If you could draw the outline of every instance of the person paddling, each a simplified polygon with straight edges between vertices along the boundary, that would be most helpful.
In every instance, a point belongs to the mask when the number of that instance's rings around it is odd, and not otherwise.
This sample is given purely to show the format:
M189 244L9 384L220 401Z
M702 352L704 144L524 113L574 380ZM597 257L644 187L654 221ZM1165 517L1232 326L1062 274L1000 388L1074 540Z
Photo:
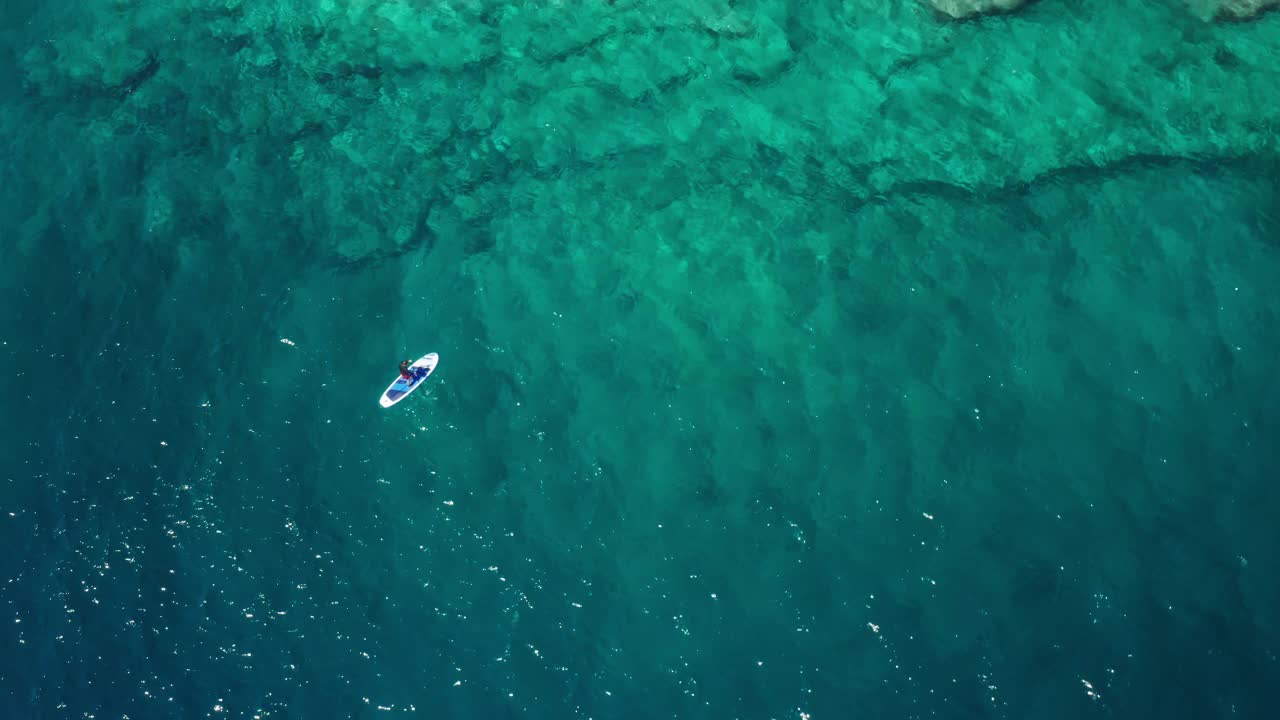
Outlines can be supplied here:
M399 366L400 377L410 384L414 379L414 375L409 371L410 360L403 360Z

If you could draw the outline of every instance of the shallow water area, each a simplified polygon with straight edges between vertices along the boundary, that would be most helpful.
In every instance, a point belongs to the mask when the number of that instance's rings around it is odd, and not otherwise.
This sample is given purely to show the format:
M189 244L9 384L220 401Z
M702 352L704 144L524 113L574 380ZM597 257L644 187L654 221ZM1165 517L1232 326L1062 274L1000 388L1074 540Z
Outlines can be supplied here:
M0 397L0 541L0 718L378 717L577 718L896 718L1266 717L1277 702L1277 461L1280 246L1278 12L1219 22L1205 3L1044 0L956 22L922 2L439 2L253 3L246 0L16 2L0 7L0 84ZM431 352L441 364L420 389L390 410L377 406L399 360Z

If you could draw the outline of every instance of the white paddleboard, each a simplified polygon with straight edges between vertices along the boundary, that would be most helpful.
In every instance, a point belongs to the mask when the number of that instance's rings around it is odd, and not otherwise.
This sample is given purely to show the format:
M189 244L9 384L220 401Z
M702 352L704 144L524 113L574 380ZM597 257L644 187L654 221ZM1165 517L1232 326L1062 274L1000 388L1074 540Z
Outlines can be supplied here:
M399 376L387 389L380 398L380 405L385 408L393 406L422 384L425 379L433 372L438 362L438 353L431 353L424 356L408 367L413 379L408 381Z

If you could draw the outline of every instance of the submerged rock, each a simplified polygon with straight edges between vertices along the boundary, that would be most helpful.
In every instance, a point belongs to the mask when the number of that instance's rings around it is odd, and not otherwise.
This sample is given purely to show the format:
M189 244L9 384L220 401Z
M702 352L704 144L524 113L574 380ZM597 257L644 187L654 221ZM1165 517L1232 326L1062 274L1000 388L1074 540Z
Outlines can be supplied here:
M1250 18L1270 8L1280 6L1280 0L1198 0L1198 3L1208 10L1208 14L1214 17L1234 19L1243 19Z
M995 12L1005 12L1017 9L1025 4L1028 0L930 0L931 5L939 11L953 18L963 18L979 14Z

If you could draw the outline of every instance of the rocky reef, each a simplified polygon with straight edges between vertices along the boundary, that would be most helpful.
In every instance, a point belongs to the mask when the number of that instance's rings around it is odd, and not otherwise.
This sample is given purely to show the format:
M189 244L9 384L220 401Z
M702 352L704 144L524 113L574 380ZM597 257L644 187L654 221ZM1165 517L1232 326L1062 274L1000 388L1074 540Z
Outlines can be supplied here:
M18 61L25 90L45 117L9 117L31 152L70 163L94 156L98 188L115 188L115 177L144 172L136 224L161 238L188 220L253 230L265 222L280 223L315 248L350 262L375 260L444 238L465 238L463 252L483 252L501 229L534 224L557 236L602 236L625 215L633 225L668 221L675 233L697 203L707 216L753 218L767 226L799 221L817 196L843 207L859 207L890 195L1006 192L1064 171L1098 171L1173 158L1231 158L1276 150L1280 75L1273 72L1274 32L1264 23L1223 23L1190 32L1163 3L1090 3L1090 12L1056 12L1048 2L1036 23L1014 23L995 34L979 23L939 23L927 14L868 0L828 7L766 0L750 15L735 14L727 4L651 12L642 4L498 7L456 2L450 12L420 12L398 2L371 2L343 11L198 0L181 13L166 7L121 14L113 2L89 2L80 14L35 16L53 42L0 47ZM1008 10L1022 2L934 0L948 16L975 9ZM596 197L628 198L626 206L562 206L561 198L585 189ZM30 189L33 204L66 194L55 174ZM1221 12L1242 13L1262 0L1233 0Z
M1251 18L1269 9L1280 7L1280 0L1193 0L1193 4L1203 16L1227 19L1246 19Z
M957 19L994 12L1006 12L1014 10L1026 4L1027 0L930 0L930 4L940 12Z

